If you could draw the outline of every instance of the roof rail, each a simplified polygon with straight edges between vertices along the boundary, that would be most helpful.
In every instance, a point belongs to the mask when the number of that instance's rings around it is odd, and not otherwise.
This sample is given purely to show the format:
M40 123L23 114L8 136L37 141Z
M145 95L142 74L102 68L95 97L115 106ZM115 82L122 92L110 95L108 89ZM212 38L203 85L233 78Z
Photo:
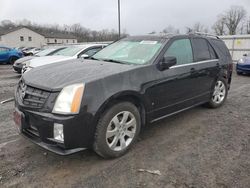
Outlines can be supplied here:
M212 34L203 32L191 32L188 34L194 34L204 36L215 37L213 38L221 39L216 35Z

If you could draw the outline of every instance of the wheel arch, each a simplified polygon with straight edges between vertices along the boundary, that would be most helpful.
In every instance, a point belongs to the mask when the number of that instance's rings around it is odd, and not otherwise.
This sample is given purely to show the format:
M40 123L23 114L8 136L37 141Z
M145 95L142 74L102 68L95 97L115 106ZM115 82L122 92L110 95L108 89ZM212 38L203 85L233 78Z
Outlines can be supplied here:
M101 106L98 110L95 115L95 119L99 119L101 116L105 111L106 110L112 106L120 102L130 102L135 105L138 109L140 113L141 117L142 126L146 124L146 107L145 102L142 96L138 93L134 91L124 91L113 95L106 100Z
M12 58L16 58L16 60L20 58L19 57L15 55L11 55L8 57L8 61L9 63Z

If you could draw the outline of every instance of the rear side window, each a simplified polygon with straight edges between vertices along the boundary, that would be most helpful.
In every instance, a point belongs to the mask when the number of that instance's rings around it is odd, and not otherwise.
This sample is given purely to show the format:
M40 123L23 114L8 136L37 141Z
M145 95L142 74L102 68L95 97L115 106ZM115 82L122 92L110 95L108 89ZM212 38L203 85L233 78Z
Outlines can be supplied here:
M225 56L231 57L229 56L231 56L229 51L225 44L222 40L217 40L213 39L212 41L211 39L212 44L217 51L218 55L219 53L224 55Z
M188 39L179 39L175 41L171 44L171 45L167 50L163 57L166 57L171 56L176 57L177 61L177 65L192 63L193 61L193 54L190 40Z
M218 57L211 45L208 43L210 55L211 59L218 59Z
M194 58L195 62L209 60L211 59L210 54L209 46L207 41L205 39L199 38L195 38L192 40L194 53Z

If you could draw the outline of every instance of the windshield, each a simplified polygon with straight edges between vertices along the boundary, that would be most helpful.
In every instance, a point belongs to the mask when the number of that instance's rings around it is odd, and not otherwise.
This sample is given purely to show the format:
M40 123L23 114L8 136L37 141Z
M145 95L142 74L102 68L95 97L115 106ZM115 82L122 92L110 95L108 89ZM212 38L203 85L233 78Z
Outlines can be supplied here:
M77 46L70 46L72 47L68 47L53 54L53 56L59 55L66 56L73 56L77 54L77 53L83 49L83 47Z
M146 40L122 40L108 46L93 56L93 58L103 60L115 62L120 62L130 64L145 64L149 62L159 51L162 46L162 43L158 41Z
M36 52L36 56L45 56L56 50L57 49L50 48L52 49L45 49L37 53Z

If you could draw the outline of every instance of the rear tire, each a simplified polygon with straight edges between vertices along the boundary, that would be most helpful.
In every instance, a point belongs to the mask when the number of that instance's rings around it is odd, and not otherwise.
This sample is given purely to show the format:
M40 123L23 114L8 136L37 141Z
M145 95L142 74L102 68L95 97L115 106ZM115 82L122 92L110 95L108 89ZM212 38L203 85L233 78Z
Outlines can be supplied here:
M223 105L227 97L228 93L228 85L225 79L221 78L219 78L216 82L216 83L213 90L210 101L208 103L208 107L213 108L217 108Z
M242 75L243 73L242 72L238 72L237 70L237 75Z
M136 140L140 131L141 125L141 119L140 114L136 106L129 102L123 102L116 104L111 107L105 111L99 120L97 126L95 135L95 139L93 147L96 153L105 158L112 158L119 157L125 154L129 150Z
M9 64L13 65L18 58L16 57L10 57L9 62Z

